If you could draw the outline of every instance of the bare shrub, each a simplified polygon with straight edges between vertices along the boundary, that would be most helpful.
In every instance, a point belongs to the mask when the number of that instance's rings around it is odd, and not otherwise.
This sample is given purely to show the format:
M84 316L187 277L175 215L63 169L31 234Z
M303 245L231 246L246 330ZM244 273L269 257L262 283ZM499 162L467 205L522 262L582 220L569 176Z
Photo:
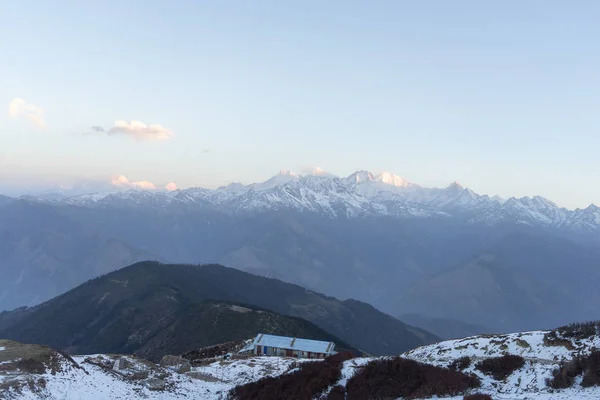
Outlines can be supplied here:
M411 360L398 357L372 361L364 367L348 381L346 388L348 400L376 399L393 399L401 397L407 399L437 396L443 396L458 395L464 393L467 389L479 387L481 382L475 375L467 375L461 372L421 363Z
M323 394L323 392L333 385L337 383L341 377L341 369L344 361L354 358L354 354L350 352L344 352L331 356L320 362L309 362L301 363L299 369L289 374L283 375L276 377L267 377L251 383L233 388L229 394L231 399L242 400L274 399L289 400L309 400Z
M327 400L345 400L346 392L345 387L340 385L338 385L333 387L329 393L328 392Z
M487 375L491 376L497 380L503 380L512 374L516 370L522 368L526 362L521 356L508 354L503 356L490 358L483 360L476 364L476 369L477 369Z
M463 400L493 400L493 399L490 395L486 394L478 393L473 394L467 395L463 397Z
M464 356L454 360L448 367L452 370L459 370L461 371L467 368L471 365L471 360L469 356Z
M560 389L572 387L575 381L575 378L583 374L583 378L581 384L584 387L600 386L600 350L596 349L586 356L578 356L569 361L561 363L560 367L553 372L553 377L547 381L547 384L554 389Z
M596 335L600 332L600 321L589 321L591 322L578 323L574 323L561 327L555 330L564 338L582 339L586 339Z
M18 369L25 372L36 374L43 374L46 372L46 368L45 364L41 361L33 358L23 358L18 360L15 364Z

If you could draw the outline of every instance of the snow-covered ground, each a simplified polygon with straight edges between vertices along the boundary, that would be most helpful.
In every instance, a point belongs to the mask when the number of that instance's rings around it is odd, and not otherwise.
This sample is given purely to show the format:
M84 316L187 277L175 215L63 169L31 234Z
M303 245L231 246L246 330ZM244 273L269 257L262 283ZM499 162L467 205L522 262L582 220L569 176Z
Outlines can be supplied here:
M163 367L131 356L109 355L74 356L72 362L59 354L60 365L55 364L43 374L28 373L15 367L17 359L0 361L0 399L103 399L196 399L217 400L226 399L230 390L236 386L254 381L267 376L276 376L293 371L302 360L274 357L255 357L233 360L223 360L212 362L204 366L193 367L187 372L176 372L176 367ZM600 347L600 339L597 335L587 339L572 340L568 348L563 345L556 346L545 343L543 331L501 335L485 335L447 341L418 348L400 355L417 361L445 367L458 358L467 356L471 358L471 364L463 372L472 373L480 377L483 386L476 392L486 393L499 400L520 399L547 400L586 399L600 399L600 387L583 389L580 385L581 377L572 388L556 391L547 387L546 381L561 362ZM525 358L525 365L503 380L496 380L478 370L475 365L485 358L501 356L505 354L517 354ZM349 379L373 358L356 358L344 362L340 379L335 385L345 386ZM14 351L14 341L0 350ZM447 398L461 400L462 396Z
M563 346L549 346L544 343L544 337L547 331L532 331L527 332L508 334L474 336L461 339L450 340L422 347L406 352L405 357L442 366L454 359L465 356L474 357L491 357L500 356L506 353L520 355L526 358L533 358L541 362L555 363L567 359L571 359L576 354L588 353L591 349L600 347L600 336L594 336L589 339L571 341L572 351Z
M418 348L405 353L401 356L414 360L444 367L448 366L453 360L467 356L471 358L471 365L462 372L473 373L482 379L482 388L479 392L491 394L494 399L600 399L600 387L583 389L576 383L573 388L555 391L547 387L546 380L552 377L552 373L559 365L561 361L570 360L576 355L589 353L593 348L600 348L600 337L594 336L588 339L571 340L570 349L564 346L545 345L544 340L546 330L500 335L484 335L446 341ZM481 372L475 368L476 363L486 358L502 356L506 354L521 355L525 360L524 367L516 371L503 381L497 381Z
M285 358L258 357L240 360L220 361L201 367L192 367L190 372L178 373L132 357L120 356L93 355L91 356L76 356L72 358L81 368L67 367L60 373L53 374L49 372L40 375L28 374L17 374L10 376L0 374L0 399L34 399L89 400L128 399L145 398L143 399L226 399L228 391L237 385L250 382L266 376L278 375L292 370L297 360ZM14 378L24 380L25 384L19 390L2 388L3 383ZM126 369L119 369L118 365L122 357L129 363ZM114 368L108 369L95 364L112 363Z

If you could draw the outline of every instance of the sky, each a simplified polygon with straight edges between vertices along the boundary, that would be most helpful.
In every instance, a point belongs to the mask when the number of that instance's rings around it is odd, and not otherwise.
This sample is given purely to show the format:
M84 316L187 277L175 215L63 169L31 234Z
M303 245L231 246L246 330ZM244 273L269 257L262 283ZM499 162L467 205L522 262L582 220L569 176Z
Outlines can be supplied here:
M282 169L302 170L318 166L342 177L362 168L373 172L390 171L420 185L442 187L456 180L477 192L506 197L541 195L570 208L600 204L600 118L600 1L511 0L501 1L458 0L384 1L302 1L72 0L0 1L0 188L64 186L82 178L138 187L215 187L235 181L246 183L265 180Z

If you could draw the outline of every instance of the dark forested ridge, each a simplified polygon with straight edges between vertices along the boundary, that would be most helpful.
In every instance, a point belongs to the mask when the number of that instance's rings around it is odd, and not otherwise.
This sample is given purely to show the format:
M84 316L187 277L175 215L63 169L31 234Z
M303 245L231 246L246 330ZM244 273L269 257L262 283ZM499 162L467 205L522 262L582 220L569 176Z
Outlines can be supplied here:
M397 354L408 349L438 340L436 336L426 331L407 325L367 304L353 300L342 301L307 290L299 286L217 265L167 265L154 262L141 262L90 281L37 307L30 313L21 312L4 331L0 331L0 336L24 342L45 344L74 353L119 352L129 353L142 352L156 353L155 348L178 352L188 350L173 345L178 335L189 336L186 332L194 323L199 329L203 317L211 318L215 311L206 301L234 304L246 304L283 315L303 318L319 327L321 332L297 320L270 319L252 310L252 322L257 330L264 330L271 325L273 333L291 334L295 332L323 336L328 332L353 347L375 355ZM251 336L258 332L249 328L228 332L232 335L206 331L202 333L208 339L190 343L190 348ZM237 318L240 323L249 317L226 306L219 314ZM229 329L226 321L222 327L223 333Z
M330 334L307 320L297 317L287 316L245 305L208 300L187 306L173 316L174 321L135 351L137 355L152 360L158 360L163 354L182 354L190 350L221 343L253 338L258 332L263 333L336 342L337 347L341 349L354 349L350 345L335 336Z

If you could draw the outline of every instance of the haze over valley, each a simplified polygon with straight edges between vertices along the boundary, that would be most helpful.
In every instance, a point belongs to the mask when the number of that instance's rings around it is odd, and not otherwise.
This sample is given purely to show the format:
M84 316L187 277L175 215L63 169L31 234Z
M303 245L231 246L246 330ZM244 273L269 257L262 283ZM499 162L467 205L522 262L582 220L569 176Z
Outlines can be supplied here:
M542 197L505 199L480 195L454 182L446 188L425 188L389 173L376 175L362 170L341 179L318 169L319 173L301 176L285 170L264 182L247 185L234 184L212 190L200 188L169 191L123 190L70 196L53 193L5 199L0 209L4 250L1 264L5 278L0 285L0 305L4 310L37 304L95 277L140 260L154 260L184 263L219 263L253 273L283 280L343 299L352 298L365 301L393 316L407 315L413 321L447 319L466 324L464 333L503 332L547 328L578 320L589 320L598 317L594 304L600 294L599 249L600 211L594 204L582 210L567 210ZM433 332L443 337L453 336L441 320Z

